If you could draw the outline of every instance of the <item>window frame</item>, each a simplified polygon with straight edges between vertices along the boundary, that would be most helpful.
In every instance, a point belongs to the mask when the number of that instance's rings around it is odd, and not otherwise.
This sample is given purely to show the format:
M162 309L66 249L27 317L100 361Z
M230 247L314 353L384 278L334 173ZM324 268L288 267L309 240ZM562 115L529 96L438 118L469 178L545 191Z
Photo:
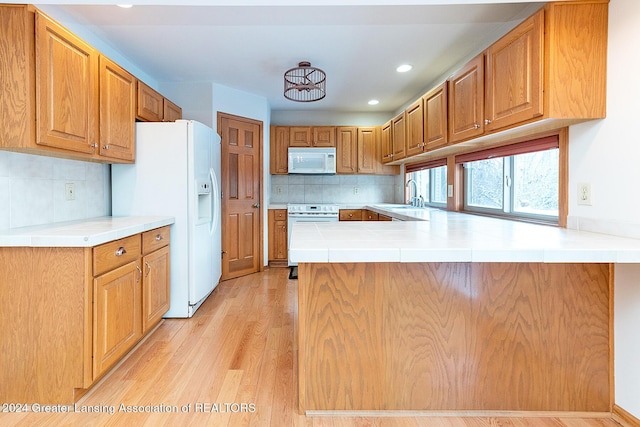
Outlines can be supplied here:
M447 199L443 202L432 202L432 195L434 192L434 183L433 174L435 169L442 167L447 167L447 171L444 176L448 178L448 165L447 158L442 158L440 159L432 160L425 162L415 163L406 165L404 178L405 186L408 179L408 174L421 171L429 171L428 202L425 202L425 206L434 208L447 209ZM446 195L447 178L445 178L445 193ZM407 199L407 195L405 190L405 203Z

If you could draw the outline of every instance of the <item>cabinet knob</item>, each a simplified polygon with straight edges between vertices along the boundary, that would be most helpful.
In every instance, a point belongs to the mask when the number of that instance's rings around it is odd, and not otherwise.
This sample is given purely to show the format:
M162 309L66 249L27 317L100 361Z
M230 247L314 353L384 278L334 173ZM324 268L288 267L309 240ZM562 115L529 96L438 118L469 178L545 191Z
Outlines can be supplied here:
M480 124L476 123L475 122L474 127L475 129L479 129L481 127Z
M115 256L121 256L127 253L126 249L123 247L119 247L117 251L116 249Z
M158 234L155 238L156 241L160 241L163 240L163 236L160 234Z
M491 120L487 119L485 119L484 122L485 125L487 125L491 124Z
M102 148L105 150L109 150L110 146L108 145L104 145Z

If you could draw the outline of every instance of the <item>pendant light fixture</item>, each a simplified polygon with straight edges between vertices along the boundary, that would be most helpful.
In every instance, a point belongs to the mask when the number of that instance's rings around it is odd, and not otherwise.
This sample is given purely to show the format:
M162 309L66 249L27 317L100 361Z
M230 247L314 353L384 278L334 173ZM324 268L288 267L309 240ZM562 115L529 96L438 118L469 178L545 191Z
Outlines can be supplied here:
M326 94L326 73L322 70L311 66L310 62L299 62L298 67L287 70L284 75L284 97L290 100L298 102L310 102L317 101L324 98Z

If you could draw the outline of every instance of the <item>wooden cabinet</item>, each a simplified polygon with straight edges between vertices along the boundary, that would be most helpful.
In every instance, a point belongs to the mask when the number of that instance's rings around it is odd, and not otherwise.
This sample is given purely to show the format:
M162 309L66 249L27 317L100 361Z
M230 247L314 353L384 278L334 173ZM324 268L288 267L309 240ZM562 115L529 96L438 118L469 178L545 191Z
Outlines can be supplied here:
M287 211L286 209L270 209L268 212L268 253L269 265L276 266L287 266L288 262L288 234Z
M336 165L336 173L341 174L355 174L359 172L358 167L358 132L356 127L338 127L337 130L336 153L337 160Z
M362 219L365 221L378 221L379 219L379 214L375 212L365 209L363 209L362 215Z
M56 404L72 404L138 342L168 309L169 281L169 227L164 227L148 232L134 235L93 247L0 247L0 264L14 266L0 275L0 326L3 331L11 331L7 337L13 344L0 352L0 366L11 366L11 370L0 370L0 402L38 402ZM160 233L164 236L158 247L145 244L146 240L153 240Z
M395 161L403 159L406 157L406 116L404 112L396 116L392 121L392 132L391 137L392 141L393 153L392 159Z
M138 259L114 270L108 272L94 279L94 329L93 334L94 350L93 359L94 363L93 372L93 380L97 379L109 368L115 364L142 336L141 317L141 272Z
M381 127L359 127L357 139L358 147L358 173L363 174L392 175L396 175L400 173L399 166L385 165L383 163L381 133Z
M35 32L36 108L37 138L36 143L41 145L78 153L93 154L98 140L98 51L46 16L38 12L35 16L36 28Z
M485 99L485 129L489 131L506 127L539 116L543 114L543 72L544 24L544 10L541 10L524 21L514 29L487 49L486 54Z
M182 113L181 108L164 97L159 93L141 81L138 81L137 92L137 118L142 121L158 122L165 121L174 121L182 118Z
M480 54L452 76L448 82L449 106L449 115L448 119L449 129L449 142L454 143L474 137L482 135L484 131L484 54Z
M362 209L340 209L339 212L339 221L362 221Z
M149 231L142 234L142 267L143 272L142 291L142 330L143 334L147 333L160 321L162 317L170 308L170 227L166 226L158 229Z
M383 125L382 124L381 131L382 163L388 163L393 161L393 149L392 126L392 121L389 121Z
M424 107L423 100L421 97L405 110L406 124L406 133L405 144L406 156L409 157L422 153L425 147L424 128Z
M381 221L391 221L393 220L392 217L383 214L379 214L378 216L378 220Z
M270 174L288 174L288 157L289 135L289 128L284 126L271 126L270 137Z
M101 156L129 162L133 162L135 158L135 108L136 80L134 76L106 57L101 55L99 59L100 105L100 133L99 152Z
M447 82L444 82L427 93L423 96L424 116L424 135L425 143L424 150L427 151L445 146L448 141L448 113L447 109L448 105L448 97Z
M336 127L330 126L325 126L313 127L306 126L302 127L291 127L290 132L289 147L336 147Z

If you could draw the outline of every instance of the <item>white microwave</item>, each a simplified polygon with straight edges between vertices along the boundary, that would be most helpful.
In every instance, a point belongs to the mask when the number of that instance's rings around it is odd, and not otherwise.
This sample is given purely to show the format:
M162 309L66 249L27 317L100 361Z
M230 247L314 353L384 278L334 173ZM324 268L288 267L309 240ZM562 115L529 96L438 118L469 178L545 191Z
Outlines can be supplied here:
M335 147L319 148L308 148L288 147L288 174L336 174L336 151Z

